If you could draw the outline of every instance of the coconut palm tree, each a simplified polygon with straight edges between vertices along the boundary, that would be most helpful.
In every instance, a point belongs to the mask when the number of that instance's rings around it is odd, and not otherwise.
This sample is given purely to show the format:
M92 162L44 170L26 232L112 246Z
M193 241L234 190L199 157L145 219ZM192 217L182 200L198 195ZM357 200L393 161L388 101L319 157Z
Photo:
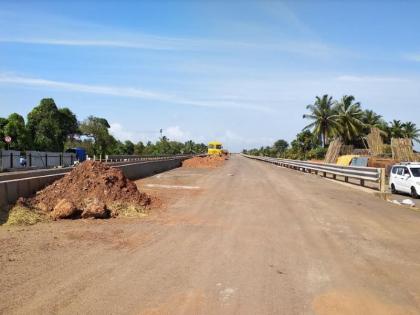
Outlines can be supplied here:
M364 113L359 102L355 102L355 97L351 95L344 95L341 100L335 103L335 110L337 114L338 130L340 135L347 143L353 141L357 138L362 135L365 125L363 121Z
M317 96L314 104L309 105L308 104L306 108L311 112L308 114L304 114L303 118L313 121L302 130L307 130L312 129L312 131L317 138L320 139L324 147L328 144L329 139L337 134L338 126L336 119L337 115L333 105L334 104L331 96L325 95L321 97Z
M389 132L390 137L395 138L403 138L404 136L404 128L403 123L399 120L395 120L394 118L394 120L390 122L389 127L388 134Z
M363 123L367 126L366 127L372 128L373 127L378 127L382 126L383 122L384 122L381 115L375 113L374 111L370 110L364 110L363 112L362 119Z
M370 110L364 110L362 120L365 125L364 132L365 135L369 134L372 128L377 128L381 131L380 132L384 138L388 138L388 127L387 122L383 119L381 115L375 113L374 111Z
M409 122L407 122L402 124L403 132L404 137L408 138L415 142L420 143L420 129L418 129L415 123Z

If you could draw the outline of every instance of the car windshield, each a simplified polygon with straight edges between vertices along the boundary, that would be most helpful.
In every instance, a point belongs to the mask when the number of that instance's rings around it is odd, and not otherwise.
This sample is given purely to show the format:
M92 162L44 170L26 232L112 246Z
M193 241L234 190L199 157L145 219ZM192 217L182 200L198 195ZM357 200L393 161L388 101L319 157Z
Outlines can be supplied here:
M416 168L411 168L411 171L414 177L420 177L420 167Z

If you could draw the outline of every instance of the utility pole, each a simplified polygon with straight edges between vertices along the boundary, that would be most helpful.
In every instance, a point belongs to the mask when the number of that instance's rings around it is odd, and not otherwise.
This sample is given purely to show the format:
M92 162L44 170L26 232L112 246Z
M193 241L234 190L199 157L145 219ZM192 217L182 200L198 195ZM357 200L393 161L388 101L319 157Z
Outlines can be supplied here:
M160 137L162 140L163 131L162 127L160 130Z

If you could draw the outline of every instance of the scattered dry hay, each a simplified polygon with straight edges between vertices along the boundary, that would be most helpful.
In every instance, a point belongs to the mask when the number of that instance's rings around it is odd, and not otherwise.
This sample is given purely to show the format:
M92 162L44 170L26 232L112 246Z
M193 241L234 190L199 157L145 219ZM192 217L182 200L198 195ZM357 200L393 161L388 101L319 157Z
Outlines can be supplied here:
M48 217L44 214L38 211L34 211L27 207L18 204L12 208L9 212L7 220L5 224L10 226L17 225L31 225L48 220Z

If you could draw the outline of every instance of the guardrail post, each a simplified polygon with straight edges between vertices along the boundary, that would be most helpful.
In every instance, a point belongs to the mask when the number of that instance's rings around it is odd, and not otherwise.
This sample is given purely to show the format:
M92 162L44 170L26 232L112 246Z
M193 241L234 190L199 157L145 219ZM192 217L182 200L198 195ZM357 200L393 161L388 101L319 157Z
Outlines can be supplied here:
M336 174L333 174L333 179L336 180Z
M13 168L14 164L13 166L13 153L10 153L10 168Z
M349 180L348 176L345 176L345 182L347 183Z
M323 175L323 177L327 177L327 174L324 170Z
M380 170L379 168L379 184L380 192L386 192L386 170L385 168L381 168Z
M360 185L363 186L365 185L365 180L364 179L360 179Z

